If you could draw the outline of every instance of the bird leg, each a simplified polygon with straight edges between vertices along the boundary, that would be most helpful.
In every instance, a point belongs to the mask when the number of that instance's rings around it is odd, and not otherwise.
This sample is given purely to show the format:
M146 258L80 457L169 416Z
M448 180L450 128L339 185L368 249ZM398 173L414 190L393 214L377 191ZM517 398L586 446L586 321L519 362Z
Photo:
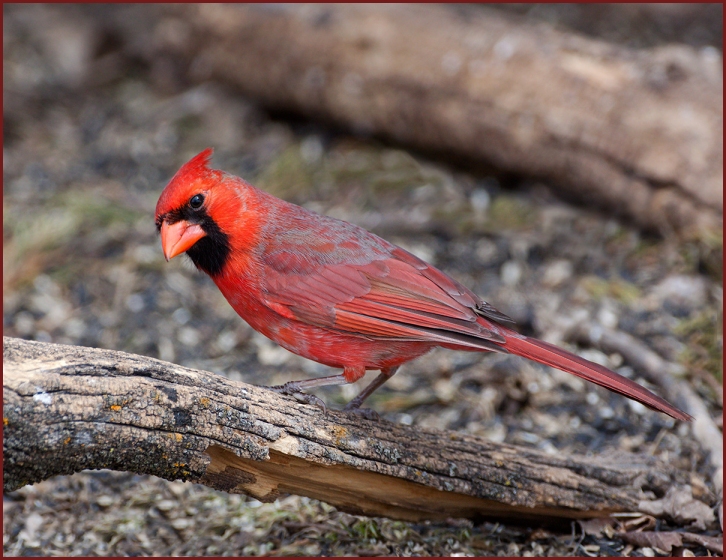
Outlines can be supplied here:
M398 366L395 367L382 369L380 374L352 400L342 409L347 412L353 412L361 414L370 419L378 419L377 413L370 409L361 409L360 406L370 395L396 373Z
M333 385L342 385L350 382L344 374L336 375L289 382L282 385L274 386L263 386L263 387L284 395L292 396L300 402L317 406L323 410L324 414L328 413L325 403L318 397L314 395L303 392L314 387Z
M275 392L293 397L300 402L317 406L327 413L326 405L319 397L305 392L311 388L323 386L341 385L354 382L365 374L365 368L345 368L342 374L289 382L276 386L262 386ZM343 411L356 413L370 419L378 419L377 413L370 409L361 409L361 404L377 389L396 373L399 367L383 368L380 374L353 399L344 407Z

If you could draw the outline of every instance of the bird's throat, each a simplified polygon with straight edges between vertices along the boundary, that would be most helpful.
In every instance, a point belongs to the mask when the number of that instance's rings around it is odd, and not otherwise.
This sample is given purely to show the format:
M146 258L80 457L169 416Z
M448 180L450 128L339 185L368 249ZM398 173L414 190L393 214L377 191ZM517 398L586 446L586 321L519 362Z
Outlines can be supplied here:
M217 276L223 271L229 260L231 251L231 247L228 236L223 232L214 221L210 219L205 219L201 225L207 234L190 248L186 252L196 267L206 273L213 278Z

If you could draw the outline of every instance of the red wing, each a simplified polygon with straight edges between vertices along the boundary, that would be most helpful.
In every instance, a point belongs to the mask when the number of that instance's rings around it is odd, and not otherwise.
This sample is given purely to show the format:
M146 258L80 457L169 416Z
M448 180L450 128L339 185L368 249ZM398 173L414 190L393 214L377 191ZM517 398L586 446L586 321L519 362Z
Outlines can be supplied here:
M396 246L392 253L394 257L412 266L428 279L436 284L456 301L467 308L471 308L479 315L493 321L500 322L515 323L512 319L483 300L466 287L414 255Z
M311 324L376 338L439 342L492 350L502 350L495 343L503 344L505 340L499 333L484 327L478 319L480 300L465 288L432 267L402 250L396 249L392 257L365 264L318 264L313 271L308 266L302 274L292 270L282 270L278 263L266 270L266 297L273 308L283 305L297 319ZM406 260L397 257L399 251Z

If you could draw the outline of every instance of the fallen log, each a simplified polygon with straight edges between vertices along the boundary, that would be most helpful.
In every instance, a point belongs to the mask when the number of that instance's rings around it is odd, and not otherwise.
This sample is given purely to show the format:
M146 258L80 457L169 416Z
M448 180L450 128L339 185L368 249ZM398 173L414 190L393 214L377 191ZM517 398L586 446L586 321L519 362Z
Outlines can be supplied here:
M262 501L271 501L284 492L317 498L348 512L410 520L457 518L491 518L546 523L561 520L607 516L614 513L640 511L675 485L687 485L689 475L651 457L622 454L594 457L554 455L452 432L427 430L328 411L327 416L318 408L261 388L142 356L107 350L27 341L4 336L3 414L4 488L7 492L57 475L104 468L196 482L227 492L248 494Z
M353 131L375 134L406 145L486 163L507 172L543 178L569 196L630 218L645 228L666 232L723 227L723 89L720 53L714 49L697 50L680 44L636 50L529 23L483 7L459 6L369 4L279 5L180 4L159 6L156 17L138 14L139 6L114 6L108 24L122 36L129 54L145 59L156 68L178 68L185 78L201 83L211 79L230 84L266 107L296 112L337 123Z

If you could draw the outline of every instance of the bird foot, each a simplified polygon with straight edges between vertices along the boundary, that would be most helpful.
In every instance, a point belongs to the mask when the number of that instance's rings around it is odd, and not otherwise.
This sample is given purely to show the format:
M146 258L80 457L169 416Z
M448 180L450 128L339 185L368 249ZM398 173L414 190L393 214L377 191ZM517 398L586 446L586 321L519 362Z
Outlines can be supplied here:
M283 395L291 396L301 403L314 405L321 409L326 416L327 414L327 408L323 400L316 396L303 391L299 383L295 381L291 381L282 385L272 386L262 386L262 387ZM373 421L379 421L380 417L378 413L372 409L359 407L362 401L356 398L349 402L340 412L348 414L354 414Z
M303 392L300 387L296 382L289 382L282 385L274 386L262 386L262 387L284 395L291 396L299 402L306 404L310 404L318 407L323 411L324 415L327 414L327 408L322 399L314 395Z
M372 409L368 408L361 408L358 406L351 406L351 402L340 411L349 414L353 414L358 415L366 419L374 421L380 421L380 416L377 412Z

